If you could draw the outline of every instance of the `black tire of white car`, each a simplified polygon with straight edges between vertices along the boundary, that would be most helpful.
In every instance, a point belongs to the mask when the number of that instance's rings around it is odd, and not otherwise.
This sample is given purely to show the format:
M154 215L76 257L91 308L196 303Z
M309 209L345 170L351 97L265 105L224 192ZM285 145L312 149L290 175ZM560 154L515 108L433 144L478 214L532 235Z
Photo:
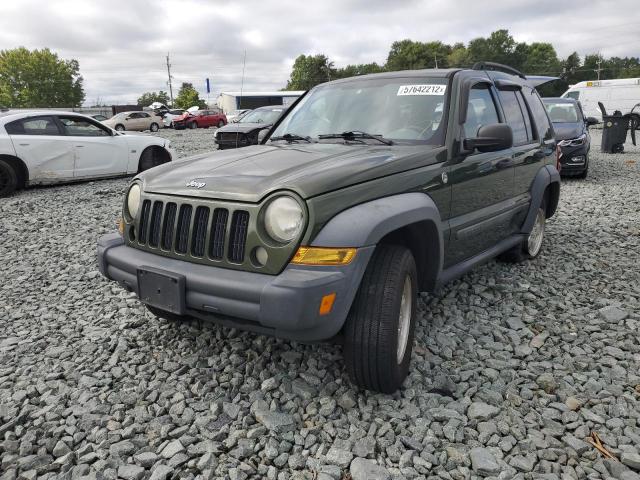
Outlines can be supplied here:
M118 131L125 131L125 129L124 125L120 124L119 124L115 126L115 130Z
M153 151L155 147L147 147L142 153L139 160L138 172L142 172L159 165L162 162L158 162L156 156L154 156L154 151Z
M344 357L347 370L353 383L365 389L388 393L392 393L399 389L407 376L412 351L417 307L417 274L415 262L410 250L402 246L394 245L379 245L368 265L344 327Z
M5 160L0 158L0 197L4 197L9 195L15 191L18 187L19 179L18 174L14 167L9 162Z
M527 237L522 242L499 256L500 260L510 263L519 263L526 260L531 260L535 258L540 254L544 240L544 236L546 223L546 202L543 200L536 213L536 217L531 231Z
M159 129L159 125L156 123L152 123L150 126L150 131L153 132L157 132Z

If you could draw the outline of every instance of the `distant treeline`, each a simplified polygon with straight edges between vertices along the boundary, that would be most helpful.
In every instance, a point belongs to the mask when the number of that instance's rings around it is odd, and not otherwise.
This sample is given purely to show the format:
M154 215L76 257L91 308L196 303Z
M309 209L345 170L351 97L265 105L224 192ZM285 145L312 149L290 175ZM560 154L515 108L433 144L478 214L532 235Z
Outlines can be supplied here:
M306 90L318 84L331 80L364 74L411 69L469 67L479 61L489 61L501 63L518 69L529 75L544 75L561 77L558 81L542 87L542 93L549 96L558 95L565 91L568 86L584 80L592 80L597 78L600 70L600 79L640 77L640 57L615 57L605 58L597 54L586 55L583 60L576 51L564 59L559 58L552 44L544 42L534 42L529 44L522 42L516 42L507 30L497 30L485 38L475 38L466 45L459 43L451 45L439 41L425 42L415 41L407 39L394 42L391 46L385 65L375 63L348 65L342 68L336 68L331 60L324 54L312 55L301 55L296 58L285 90Z

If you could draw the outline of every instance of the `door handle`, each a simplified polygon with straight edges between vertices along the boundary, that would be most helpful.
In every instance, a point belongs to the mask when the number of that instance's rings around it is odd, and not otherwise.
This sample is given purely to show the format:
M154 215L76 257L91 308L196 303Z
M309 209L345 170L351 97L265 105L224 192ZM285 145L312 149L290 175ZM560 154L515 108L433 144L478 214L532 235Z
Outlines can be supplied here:
M28 143L21 143L18 145L23 146L25 147L31 145Z
M82 148L85 146L83 145L76 145L77 148Z

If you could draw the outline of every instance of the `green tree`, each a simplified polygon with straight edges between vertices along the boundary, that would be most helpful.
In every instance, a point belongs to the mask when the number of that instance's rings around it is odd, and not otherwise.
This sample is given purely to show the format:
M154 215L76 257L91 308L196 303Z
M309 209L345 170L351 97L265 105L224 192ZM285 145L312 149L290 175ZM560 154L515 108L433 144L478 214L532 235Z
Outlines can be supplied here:
M477 38L470 41L467 49L468 51L470 63L482 61L489 61L499 63L520 69L528 53L526 44L516 42L506 29L493 31L488 38Z
M414 69L435 68L437 62L438 68L448 68L448 58L451 53L451 46L445 44L439 41L427 42L427 43L405 39L406 40L397 41L392 44L387 58L386 69L392 71Z
M333 63L324 54L319 54L314 56L310 55L299 55L295 60L290 77L284 90L307 90L321 83L331 80L332 76L335 72Z
M137 105L144 107L148 107L153 103L158 102L167 105L170 103L170 99L168 93L164 91L157 92L145 92L139 97L137 101Z
M448 56L447 63L449 67L469 67L471 62L469 53L467 49L463 43L455 43L451 48L451 52Z
M340 78L346 78L354 76L370 74L375 73L380 73L385 71L385 67L378 64L374 62L372 63L366 64L348 65L342 68L335 69L331 77L335 79Z
M207 108L206 102L204 100L200 99L198 91L194 88L192 83L183 82L174 103L177 108L187 109L193 106L198 106L201 108Z
M64 60L59 58L57 54L48 49L34 50L29 50L23 47L0 51L0 104L4 106L18 108L61 107L80 107L86 97L83 88L83 79L79 72L79 63L75 60Z

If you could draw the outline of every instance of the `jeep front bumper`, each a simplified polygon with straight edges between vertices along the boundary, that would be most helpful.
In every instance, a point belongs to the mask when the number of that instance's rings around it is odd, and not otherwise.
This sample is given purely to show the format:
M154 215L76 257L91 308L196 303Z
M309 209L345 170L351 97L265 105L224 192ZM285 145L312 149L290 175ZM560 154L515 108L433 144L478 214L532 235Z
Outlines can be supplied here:
M98 241L97 251L99 270L105 276L140 296L139 271L154 271L182 278L184 285L180 291L180 303L183 309L181 313L227 326L299 341L308 342L327 340L335 336L342 328L368 262L374 250L374 246L359 248L355 258L349 265L337 267L327 267L296 265L289 264L279 275L271 275L233 270L187 262L157 255L127 246L118 233L103 235ZM323 316L318 313L323 296L335 293L336 297L331 311Z

